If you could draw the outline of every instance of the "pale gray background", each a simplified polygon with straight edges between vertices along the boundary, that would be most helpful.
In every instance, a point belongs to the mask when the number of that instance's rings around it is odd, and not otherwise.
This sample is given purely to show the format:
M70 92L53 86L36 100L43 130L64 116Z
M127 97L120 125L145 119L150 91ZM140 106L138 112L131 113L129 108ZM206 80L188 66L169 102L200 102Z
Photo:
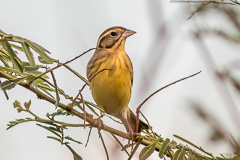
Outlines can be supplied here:
M131 102L129 106L135 111L136 107L150 94L159 88L171 82L202 70L202 74L170 87L157 94L143 106L142 111L148 119L154 130L163 137L177 140L171 135L176 134L182 136L216 155L220 153L230 153L230 148L222 142L212 143L209 139L210 128L198 118L191 109L188 101L193 100L205 104L205 110L218 117L220 122L232 133L237 133L224 103L219 95L214 81L214 77L211 73L212 68L207 67L191 37L191 33L195 28L196 20L186 20L190 14L187 5L167 1L153 0L148 1L140 0L123 0L119 1L105 0L92 0L88 1L78 0L43 0L39 1L27 0L11 0L5 1L1 0L0 21L0 27L4 32L29 39L41 45L50 51L53 58L58 59L62 62L69 60L89 49L96 46L97 40L100 34L109 27L119 25L138 32L126 41L126 50L132 61L134 68L134 82ZM5 100L4 94L0 92L1 121L0 126L0 159L9 160L17 159L22 160L40 160L44 159L57 160L73 159L69 150L57 142L46 138L50 133L38 127L33 123L22 124L6 131L8 122L17 118L30 117L24 113L19 114L11 105L16 99L23 103L31 99L32 103L31 109L43 117L48 112L53 112L55 107L43 101L39 100L31 93L20 87L17 87L13 90L7 92L11 100ZM89 129L80 129L69 129L67 133L84 143L84 145L76 145L72 142L72 147L85 159L105 159L104 151L96 130L93 130L88 147L84 148ZM210 48L212 55L219 66L226 64L231 60L240 57L236 53L239 47L230 45L216 38L209 38L206 42ZM75 96L83 84L79 79L65 69L61 68L55 72L58 85L70 95ZM119 151L118 145L110 135L103 133L111 159L126 159L126 155ZM93 51L69 65L85 77L86 65ZM209 16L199 20L202 25L224 25L224 19L215 22L214 17ZM86 87L84 91L85 99L91 99L90 89ZM82 123L82 120L74 119L72 123ZM158 159L156 154L148 159ZM108 119L104 117L104 122L109 123ZM225 53L229 53L226 59ZM116 124L110 122L111 126Z

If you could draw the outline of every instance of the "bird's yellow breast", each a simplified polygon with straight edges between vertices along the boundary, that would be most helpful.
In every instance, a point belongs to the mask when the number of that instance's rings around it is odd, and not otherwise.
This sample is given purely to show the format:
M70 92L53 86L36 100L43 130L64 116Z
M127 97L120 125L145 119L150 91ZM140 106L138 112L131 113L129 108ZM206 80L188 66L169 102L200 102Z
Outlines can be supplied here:
M106 113L116 116L126 107L128 107L128 104L130 100L131 94L131 86L132 86L131 82L132 76L129 69L129 65L124 64L127 63L131 63L128 57L127 60L122 57L128 55L124 54L116 54L114 58L109 58L103 63L100 66L97 74L91 81L92 86L91 87L93 97L99 107L103 108Z

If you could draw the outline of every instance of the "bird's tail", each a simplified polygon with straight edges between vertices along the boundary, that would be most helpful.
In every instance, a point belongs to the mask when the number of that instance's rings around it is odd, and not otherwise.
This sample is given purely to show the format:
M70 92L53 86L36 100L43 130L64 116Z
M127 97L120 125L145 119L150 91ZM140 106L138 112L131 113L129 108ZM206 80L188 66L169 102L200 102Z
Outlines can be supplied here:
M149 129L149 127L146 123L139 119L139 124L137 132L136 129L137 128L136 125L137 117L129 108L130 114L128 114L128 122L129 122L131 127L134 133L135 132L139 133L144 129Z

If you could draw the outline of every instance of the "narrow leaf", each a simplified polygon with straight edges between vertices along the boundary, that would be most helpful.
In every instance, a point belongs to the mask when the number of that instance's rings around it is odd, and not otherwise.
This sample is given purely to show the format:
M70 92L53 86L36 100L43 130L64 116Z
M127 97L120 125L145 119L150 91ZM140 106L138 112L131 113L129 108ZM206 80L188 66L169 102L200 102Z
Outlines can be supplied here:
M23 42L22 45L24 51L29 61L30 65L30 66L35 67L35 63L34 59L33 54L30 50L29 45L25 42Z
M24 52L23 48L12 43L9 44L14 48L23 52Z
M17 84L21 82L23 80L28 78L30 76L23 76L23 77L12 79L10 80L13 82Z
M4 67L0 66L0 70L14 73L19 74L21 73L16 69L9 67Z
M16 119L16 121L10 121L7 125L7 127L8 125L7 130L19 124L27 122L34 121L34 120L30 118L26 118L24 119Z
M2 90L9 90L15 87L17 83L15 83L11 81L7 80L8 81L3 81L5 82L1 83L1 86Z
M68 149L72 152L74 159L75 160L83 160L81 156L76 153L69 145L65 144Z
M29 41L27 41L27 44L35 51L40 55L40 57L44 59L48 64L52 64L54 62L52 60L45 52L41 47L34 43Z
M47 136L47 138L53 139L61 143L61 140L58 138L50 136Z
M142 160L144 160L148 158L154 151L157 143L159 142L160 138L160 136L158 139L148 146L144 147L141 151L139 155L139 159Z
M48 90L39 86L37 87L43 91L52 98L54 99L54 96L51 95L48 91Z
M186 154L186 150L187 149L183 148L176 151L176 152L173 160L183 160L184 158L185 152Z
M62 136L49 127L39 124L36 124L39 126L51 132L57 136L60 137Z
M26 72L31 73L37 73L38 74L42 72L35 72L40 68L36 66L35 67L33 66L26 66L25 69Z
M79 144L82 144L82 142L75 140L72 138L68 136L63 138L70 140Z
M15 58L14 56L14 64L13 62L14 66L13 67L17 69L22 73L24 69L24 67L21 60L16 56Z
M6 82L1 83L1 87L3 91L4 90L5 92L5 90L9 90L13 88L19 83L23 80L27 78L29 76L25 76L23 77L17 78L5 81Z
M171 143L169 139L167 138L163 143L159 151L159 157L162 158L163 158L163 157L167 150L169 150L171 148L170 145Z
M0 53L0 61L2 61L2 63L4 64L4 66L9 67L9 66L7 62L9 60L3 58ZM0 52L1 53L1 52Z
M17 36L9 35L10 36L11 36L13 41L23 43L21 42L25 42L27 39L22 38Z
M186 160L196 160L196 158L194 154L190 153L189 152L188 159Z
M50 91L55 91L55 89L50 87L49 85L44 82L40 83L37 83L37 86L40 87L44 88Z
M21 62L17 57L17 56L11 47L11 45L6 41L0 40L0 45L2 45L2 46L8 53L10 57L14 67L17 69L22 73L23 71L23 65L22 67Z
M9 67L8 62L12 61L11 60L10 56L8 55L4 49L4 47L3 49L0 45L0 59L4 64L5 66Z
M42 63L45 64L49 64L49 62L40 56L38 56L38 60Z
M0 29L0 35L4 37L8 35Z

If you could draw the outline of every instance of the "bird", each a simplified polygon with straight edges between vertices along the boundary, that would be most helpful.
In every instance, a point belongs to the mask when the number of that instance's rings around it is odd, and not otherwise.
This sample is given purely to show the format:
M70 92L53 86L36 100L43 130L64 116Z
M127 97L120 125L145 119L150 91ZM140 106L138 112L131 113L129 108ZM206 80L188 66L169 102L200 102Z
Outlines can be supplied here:
M106 113L115 117L121 120L127 131L130 136L137 135L143 130L149 128L147 124L140 120L139 121L139 125L140 126L136 127L136 116L131 110L128 106L131 96L131 91L133 83L133 68L132 63L130 59L125 50L125 45L126 39L137 32L124 28L126 27L116 26L107 29L101 34L98 40L96 49L93 56L89 61L87 65L87 77L90 82L90 86L93 98L98 106Z

